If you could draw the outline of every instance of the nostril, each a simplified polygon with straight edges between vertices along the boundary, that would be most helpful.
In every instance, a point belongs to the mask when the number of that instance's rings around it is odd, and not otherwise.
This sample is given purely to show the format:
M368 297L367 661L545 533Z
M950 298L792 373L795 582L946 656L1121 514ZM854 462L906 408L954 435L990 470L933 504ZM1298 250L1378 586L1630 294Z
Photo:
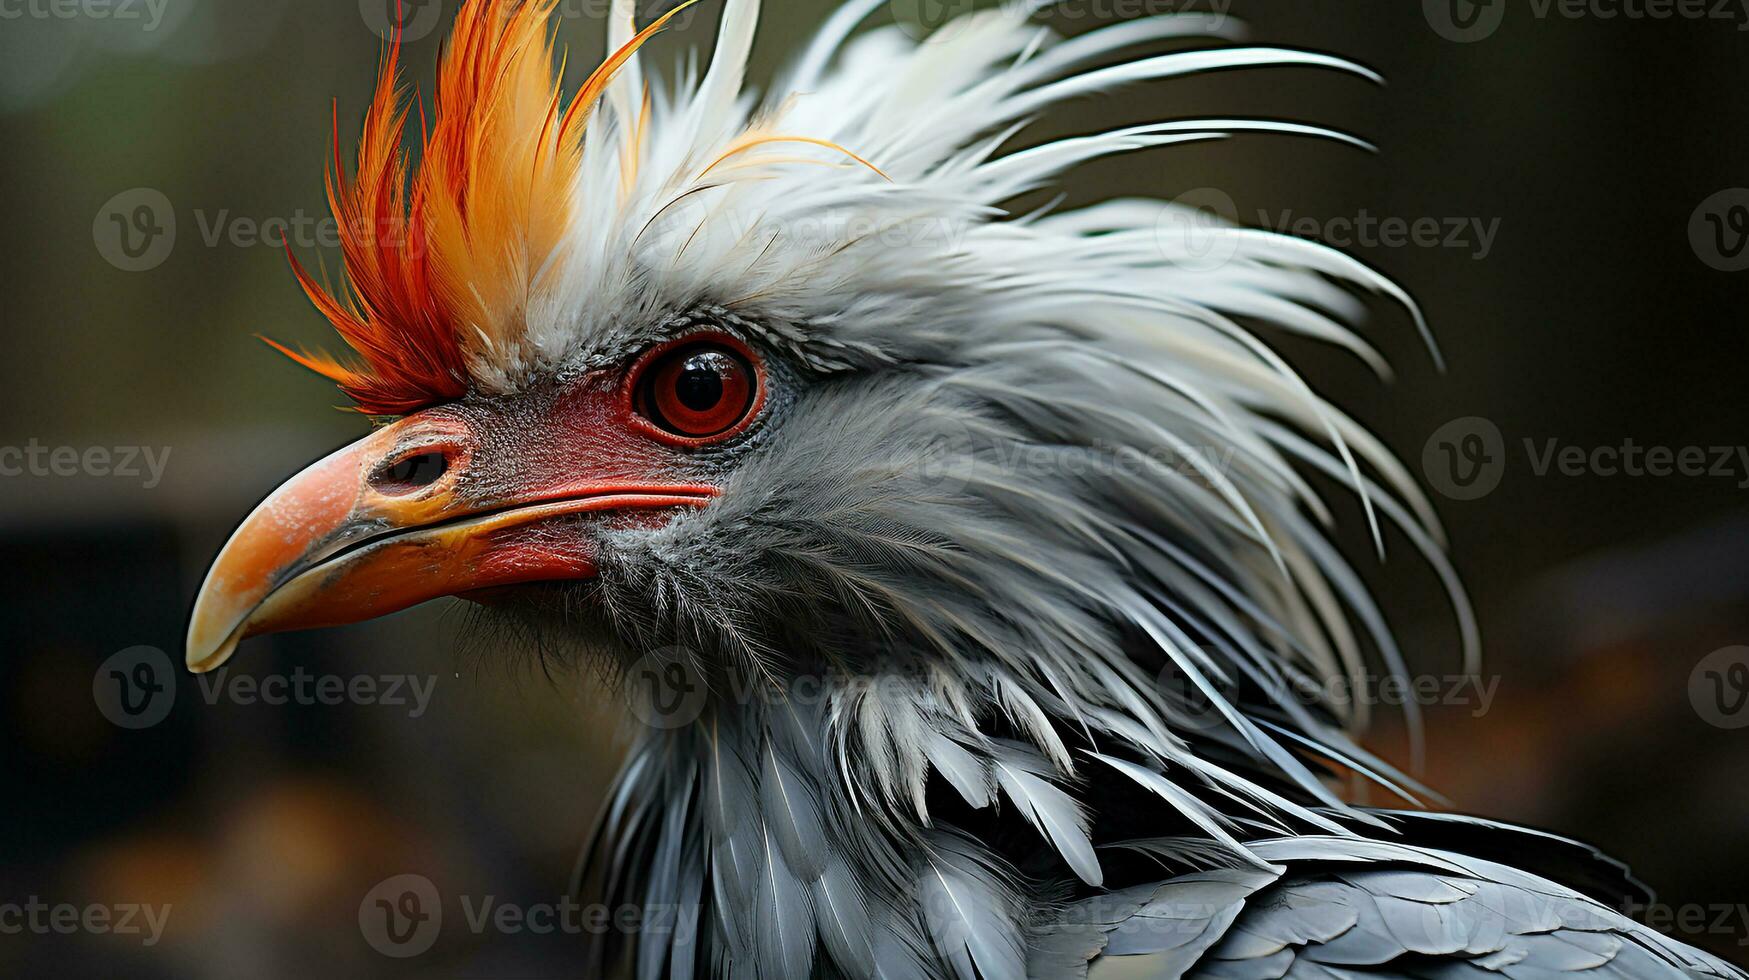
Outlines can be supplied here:
M389 495L405 495L427 487L436 482L448 469L448 458L442 451L429 451L403 457L390 465L379 468L371 479L372 486L380 492Z

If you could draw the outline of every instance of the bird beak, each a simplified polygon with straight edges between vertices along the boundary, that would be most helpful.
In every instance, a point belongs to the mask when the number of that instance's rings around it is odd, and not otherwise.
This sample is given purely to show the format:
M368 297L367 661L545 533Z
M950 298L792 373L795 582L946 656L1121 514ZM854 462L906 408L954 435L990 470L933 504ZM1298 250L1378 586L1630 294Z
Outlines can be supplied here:
M466 425L413 415L319 460L276 490L247 517L218 555L195 601L188 634L187 665L199 673L223 664L244 638L265 633L348 624L392 613L434 598L531 582L587 578L595 575L593 543L534 525L570 515L601 511L701 506L719 492L715 487L653 483L588 475L538 487L516 487L513 475L467 480L473 453ZM434 480L429 466L415 486L394 465L419 455L442 469ZM482 493L481 481L501 489Z

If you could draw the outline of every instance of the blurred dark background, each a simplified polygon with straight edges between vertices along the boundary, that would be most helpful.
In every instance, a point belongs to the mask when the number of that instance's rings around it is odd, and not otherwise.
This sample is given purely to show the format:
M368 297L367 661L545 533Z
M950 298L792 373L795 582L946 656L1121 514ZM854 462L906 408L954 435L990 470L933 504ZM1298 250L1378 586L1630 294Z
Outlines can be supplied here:
M175 670L161 718L120 714L104 687L158 650L179 665L186 608L210 558L251 504L305 462L365 431L328 384L276 356L251 335L329 346L332 334L298 292L268 219L285 221L306 262L337 259L317 231L332 97L348 142L369 96L385 17L378 2L261 0L0 2L0 269L0 445L38 453L40 464L0 478L0 795L0 904L170 906L162 939L89 928L0 930L0 975L569 977L567 936L446 928L432 953L405 961L380 956L360 934L360 900L386 876L418 870L445 894L556 903L614 764L618 712L588 684L459 649L459 611L443 602L359 627L250 641L227 678L396 676L425 687L354 703L251 704ZM1494 697L1430 705L1425 779L1457 809L1528 822L1592 841L1630 862L1671 906L1741 911L1749 891L1749 671L1749 567L1749 397L1745 393L1749 267L1749 129L1739 122L1749 69L1749 15L1630 17L1651 7L1600 0L1570 17L1558 6L1233 0L1253 40L1341 53L1382 71L1388 87L1301 69L1234 73L1131 89L1046 120L1025 139L1183 116L1269 115L1328 124L1376 142L1377 155L1306 140L1250 137L1099 162L1069 188L1070 202L1217 189L1247 225L1297 221L1391 275L1423 303L1450 364L1439 374L1400 312L1381 305L1366 333L1398 369L1388 385L1342 355L1281 339L1311 380L1375 430L1431 491L1477 607ZM1356 510L1338 512L1420 675L1457 674L1456 630L1432 579L1396 537L1382 566L1369 557ZM1634 475L1591 464L1537 472L1551 439L1556 447L1705 447L1706 474ZM772 3L755 52L762 78L827 15L826 0ZM1071 35L1129 16L1186 9L1167 0L1064 0L1038 19ZM455 0L428 0L409 9L411 77L427 80ZM570 1L560 29L576 73L594 65L606 4ZM1736 962L1749 962L1749 911L1678 930ZM659 65L711 39L717 12L706 8L652 45ZM1369 745L1406 764L1405 734L1388 705L1379 707ZM1436 221L1434 238L1400 242L1362 218ZM58 476L54 451L82 454Z

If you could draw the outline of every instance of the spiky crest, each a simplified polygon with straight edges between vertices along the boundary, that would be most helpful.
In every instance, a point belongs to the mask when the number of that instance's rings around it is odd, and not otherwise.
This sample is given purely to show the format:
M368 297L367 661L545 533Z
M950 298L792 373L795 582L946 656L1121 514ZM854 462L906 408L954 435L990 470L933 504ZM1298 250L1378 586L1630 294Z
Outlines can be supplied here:
M468 389L468 363L518 343L530 304L551 287L551 276L575 213L572 196L583 151L583 134L594 105L624 62L685 5L677 8L625 41L589 77L564 109L549 23L558 0L474 0L461 7L440 65L434 112L428 127L421 104L422 161L415 169L402 145L409 109L399 78L401 31L387 44L358 150L357 176L348 181L341 155L336 104L333 157L326 179L329 201L339 226L347 285L330 292L292 258L293 270L306 293L364 362L354 367L326 355L278 349L334 381L367 414L398 415L462 395Z

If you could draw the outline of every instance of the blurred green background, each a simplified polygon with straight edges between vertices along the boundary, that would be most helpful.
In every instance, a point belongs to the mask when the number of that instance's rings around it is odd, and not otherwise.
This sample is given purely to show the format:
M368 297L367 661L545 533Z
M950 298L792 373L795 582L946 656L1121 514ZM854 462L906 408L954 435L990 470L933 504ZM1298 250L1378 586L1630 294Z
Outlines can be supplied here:
M0 972L8 976L570 976L574 938L446 926L433 951L406 962L381 956L360 936L360 899L385 876L417 870L447 894L555 903L613 767L619 713L582 678L554 677L455 643L460 614L448 601L354 628L251 640L233 668L251 675L409 675L432 684L429 705L241 704L178 672L168 716L141 731L112 724L93 695L107 657L144 644L180 663L183 618L208 561L246 510L288 473L366 429L333 389L252 338L332 347L332 333L301 296L266 220L288 222L303 262L338 261L317 236L332 98L349 143L370 93L386 10L345 0L0 0L0 264L0 447L152 448L162 477L39 472L0 477L0 731L4 731L0 903L169 903L162 941L112 934L0 934ZM1690 237L1705 202L1725 219L1749 173L1740 94L1749 87L1749 20L1542 15L1515 3L1488 37L1455 42L1438 30L1440 4L1236 0L1254 40L1341 53L1382 71L1388 87L1301 69L1235 73L1130 89L1047 118L1021 142L1154 119L1263 114L1332 125L1377 143L1377 155L1313 141L1250 137L1097 162L1067 188L1069 202L1219 189L1247 225L1306 217L1330 240L1360 215L1439 222L1440 244L1358 242L1349 250L1402 282L1425 307L1450 363L1438 374L1400 312L1381 306L1367 333L1399 369L1388 386L1344 356L1282 340L1311 379L1379 433L1425 482L1424 449L1447 422L1480 416L1503 434L1498 487L1475 500L1433 495L1481 617L1493 702L1431 706L1426 779L1459 809L1529 822L1593 841L1626 860L1671 903L1736 908L1749 899L1749 732L1749 716L1706 707L1703 657L1749 640L1749 468L1709 476L1537 475L1524 445L1734 447L1749 441L1747 274ZM1432 581L1397 538L1379 567L1344 508L1345 535L1423 674L1457 672L1455 632ZM829 12L810 0L771 4L757 41L754 78L766 78ZM1072 35L1133 15L1187 9L1167 0L1064 0L1038 21ZM409 9L409 78L428 81L455 0L427 0ZM604 3L570 0L559 28L580 76L602 48ZM649 48L659 66L711 41L717 10L705 4ZM1749 914L1684 934L1738 962L1749 960ZM1407 759L1401 725L1384 709L1369 743L1391 759Z

